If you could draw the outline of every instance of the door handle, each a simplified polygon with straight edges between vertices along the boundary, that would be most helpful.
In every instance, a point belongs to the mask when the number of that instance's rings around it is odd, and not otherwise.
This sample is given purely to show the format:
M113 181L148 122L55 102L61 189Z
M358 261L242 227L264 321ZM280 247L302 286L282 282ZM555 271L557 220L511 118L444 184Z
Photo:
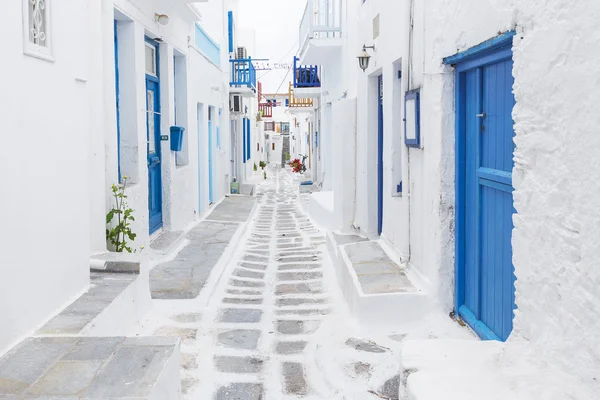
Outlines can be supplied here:
M476 117L481 118L486 118L486 113L484 112L480 114L476 114Z

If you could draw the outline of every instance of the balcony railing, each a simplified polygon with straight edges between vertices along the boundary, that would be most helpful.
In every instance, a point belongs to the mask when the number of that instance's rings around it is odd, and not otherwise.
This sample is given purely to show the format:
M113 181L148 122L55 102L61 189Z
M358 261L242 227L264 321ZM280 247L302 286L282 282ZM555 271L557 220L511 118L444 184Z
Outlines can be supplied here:
M266 102L264 103L260 103L258 107L259 113L261 113L261 116L265 118L272 118L272 112L273 104L270 102Z
M264 122L264 130L267 131L271 131L271 132L275 131L275 122L271 121L272 122Z
M309 98L295 98L294 95L294 87L292 83L290 83L289 86L288 97L287 102L287 106L291 108L309 108L313 106L313 100Z
M319 76L319 70L318 66L314 65L298 65L299 59L296 57L294 57L294 88L312 88L321 87L321 84Z
M252 62L252 58L246 59L234 59L230 60L231 66L231 77L230 86L239 88L245 86L254 91L256 91L257 82L256 77L256 70Z
M310 39L317 39L341 37L342 29L342 5L341 0L308 0L301 23L299 31L300 35L299 39L301 54L307 45Z

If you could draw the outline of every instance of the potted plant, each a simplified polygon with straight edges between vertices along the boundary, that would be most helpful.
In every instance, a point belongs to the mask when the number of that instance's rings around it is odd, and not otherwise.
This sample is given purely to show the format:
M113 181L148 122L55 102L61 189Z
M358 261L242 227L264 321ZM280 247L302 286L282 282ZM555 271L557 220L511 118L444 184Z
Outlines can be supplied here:
M123 176L121 184L117 185L113 184L111 188L113 197L115 201L113 208L109 211L106 217L106 240L114 247L115 251L120 253L125 252L131 253L136 252L129 245L128 240L134 241L137 235L131 230L131 222L135 221L133 214L134 210L129 207L126 200L127 196L125 193L128 176ZM116 216L116 220L113 224L113 222Z
M260 161L259 164L262 170L264 170L265 166L266 168L266 163L264 161Z

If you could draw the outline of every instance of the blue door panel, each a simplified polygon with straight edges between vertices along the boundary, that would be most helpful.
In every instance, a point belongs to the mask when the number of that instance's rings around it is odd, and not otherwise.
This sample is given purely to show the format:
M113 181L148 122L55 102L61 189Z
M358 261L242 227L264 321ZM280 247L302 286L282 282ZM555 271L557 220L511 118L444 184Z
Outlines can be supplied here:
M159 90L158 83L153 80L147 79L146 86L147 114L148 155L147 159L148 165L148 173L149 185L148 192L149 214L149 230L151 234L158 230L162 225L162 192L160 138L160 115ZM153 104L148 103L153 100Z
M512 331L513 312L515 305L511 237L513 228L512 217L514 213L512 179L514 145L513 138L514 134L512 112L515 102L512 92L512 60L505 47L498 51L496 59L487 52L479 64L473 59L469 60L469 68L458 65L457 89L459 93L458 135L465 135L458 142L464 144L464 163L459 163L457 181L463 182L457 186L464 188L464 195L456 197L464 199L464 204L457 204L465 220L457 222L465 227L459 230L458 244L464 265L456 270L461 271L457 284L462 288L457 306L458 311L483 339L506 340Z

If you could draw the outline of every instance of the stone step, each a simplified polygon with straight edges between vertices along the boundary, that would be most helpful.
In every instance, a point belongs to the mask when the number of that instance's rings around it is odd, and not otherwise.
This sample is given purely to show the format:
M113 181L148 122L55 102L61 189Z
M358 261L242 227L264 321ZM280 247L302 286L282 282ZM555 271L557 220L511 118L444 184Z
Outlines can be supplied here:
M84 398L89 400L162 399L181 399L179 366L180 362L180 346L178 338L149 337L126 338L121 337L35 337L26 339L0 359L0 399L50 399L73 400Z
M150 243L150 248L156 252L160 254L167 254L176 247L180 244L184 237L184 231L164 231Z
M358 236L342 236L329 232L326 237L334 262L339 284L351 311L361 322L378 325L394 325L414 321L422 317L431 307L432 303L430 297L417 287L413 283L401 266L392 261L381 246L378 241L369 241Z
M90 288L70 305L44 325L36 334L41 335L84 335L88 336L101 335L119 335L125 332L127 328L138 321L146 314L150 307L150 299L145 274L106 273L92 272L90 276Z

